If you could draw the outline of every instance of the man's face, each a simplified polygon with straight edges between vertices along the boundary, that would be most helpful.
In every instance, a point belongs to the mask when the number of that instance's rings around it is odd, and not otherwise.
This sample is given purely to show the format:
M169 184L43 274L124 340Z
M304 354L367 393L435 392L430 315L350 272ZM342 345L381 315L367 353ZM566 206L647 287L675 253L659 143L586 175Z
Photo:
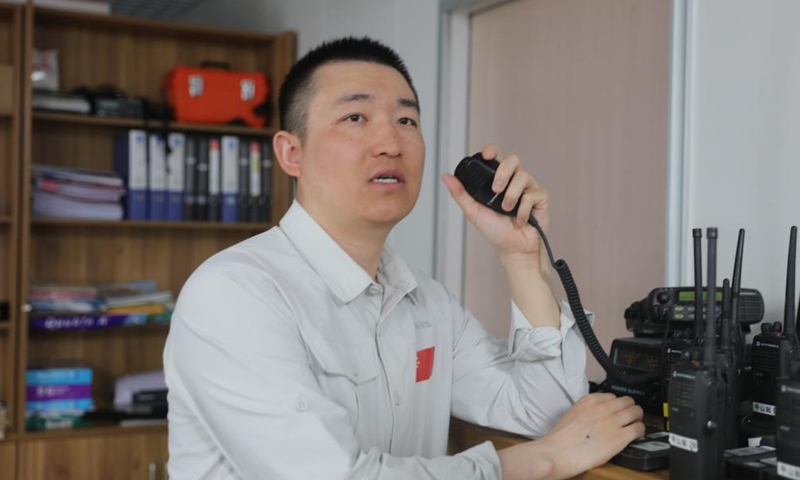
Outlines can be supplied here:
M306 132L300 151L301 172L298 178L298 199L305 209L324 225L351 228L382 226L391 228L411 211L419 195L424 159L424 144L419 123L419 113L413 92L401 74L389 66L357 61L325 64L314 73L311 100L307 117Z

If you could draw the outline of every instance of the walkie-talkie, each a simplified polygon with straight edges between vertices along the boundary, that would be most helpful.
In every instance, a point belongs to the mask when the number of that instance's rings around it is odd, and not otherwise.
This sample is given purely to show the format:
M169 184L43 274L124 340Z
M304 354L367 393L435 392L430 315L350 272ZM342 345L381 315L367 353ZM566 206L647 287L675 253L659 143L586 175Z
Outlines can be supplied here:
M779 385L777 395L776 435L777 459L777 471L779 477L795 480L800 480L800 342L796 330L796 323L800 314L799 309L796 317L786 306L785 315L784 336L779 364ZM793 299L794 287L791 294Z
M712 316L708 315L705 324L705 334L701 360L696 353L685 353L682 361L673 366L668 394L670 427L669 442L671 446L670 453L670 477L684 480L720 480L724 475L723 454L725 428L722 424L725 415L726 399L725 384L721 379L717 365L716 326ZM716 305L716 256L717 228L708 228L707 312L713 312Z
M795 373L794 379L785 379L780 382L778 395L776 440L777 454L777 469L779 477L795 480L800 479L800 373Z
M743 422L743 429L748 436L753 437L775 434L775 420L779 378L782 366L788 370L788 366L797 355L794 312L797 227L791 226L787 268L784 318L783 326L780 322L762 324L762 332L754 337L752 347L753 413Z
M700 344L701 338L704 334L704 309L703 304L704 294L702 274L702 229L696 227L693 232L694 278L694 326L693 335L686 338L671 339L666 341L662 351L662 397L664 401L663 414L665 421L665 426L667 430L671 429L669 422L669 383L673 366L680 362L683 355L698 355L691 349L696 349Z
M721 381L724 382L725 402L724 416L721 417L721 425L724 429L723 442L725 450L739 447L738 435L738 416L740 399L739 394L739 388L741 372L737 364L737 353L734 348L731 332L732 313L731 309L732 297L729 279L725 279L723 283L723 308L721 318L720 346L717 352L717 360L716 365Z

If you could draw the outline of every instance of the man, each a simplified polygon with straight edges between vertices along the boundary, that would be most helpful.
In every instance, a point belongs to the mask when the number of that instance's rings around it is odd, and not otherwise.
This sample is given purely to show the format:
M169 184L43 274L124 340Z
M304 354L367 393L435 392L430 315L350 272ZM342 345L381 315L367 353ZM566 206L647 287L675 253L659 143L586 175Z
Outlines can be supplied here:
M561 311L550 287L546 264L536 231L525 223L531 213L546 227L548 195L511 155L502 161L495 177L494 191L508 190L502 203L508 211L521 200L520 214L514 221L475 203L451 174L442 179L468 218L498 250L513 292L513 326L508 342L495 340L440 284L410 269L384 245L390 230L413 209L420 188L424 157L417 96L405 67L394 52L372 40L347 38L322 45L299 60L285 80L279 99L282 130L272 138L276 159L285 172L297 180L297 198L279 226L213 256L192 275L180 293L164 356L169 395L169 471L171 479L500 479L567 478L602 463L643 432L640 409L629 399L587 394L584 345L569 315ZM465 420L542 439L496 452L489 442L454 456L445 457L450 414ZM496 146L484 147L483 158L495 158Z

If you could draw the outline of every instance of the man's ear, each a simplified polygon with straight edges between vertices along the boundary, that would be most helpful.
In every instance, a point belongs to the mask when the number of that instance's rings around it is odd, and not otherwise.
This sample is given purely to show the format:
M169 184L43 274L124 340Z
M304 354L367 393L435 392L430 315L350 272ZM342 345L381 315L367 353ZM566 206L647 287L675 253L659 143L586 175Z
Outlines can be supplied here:
M273 135L273 148L279 164L286 174L295 178L300 178L302 173L302 166L300 161L302 149L299 137L291 132L282 130Z

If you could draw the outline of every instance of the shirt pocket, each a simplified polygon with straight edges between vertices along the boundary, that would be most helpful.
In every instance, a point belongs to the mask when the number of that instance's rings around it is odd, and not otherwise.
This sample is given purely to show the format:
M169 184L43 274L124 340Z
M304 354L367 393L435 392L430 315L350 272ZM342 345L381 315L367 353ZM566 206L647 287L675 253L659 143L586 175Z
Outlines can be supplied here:
M364 408L369 403L364 400L375 397L375 391L378 387L379 364L376 346L371 343L365 343L353 344L332 342L325 340L317 340L309 343L311 354L315 362L315 373L321 388L326 396L346 410L351 424L355 432L360 418L364 416Z

